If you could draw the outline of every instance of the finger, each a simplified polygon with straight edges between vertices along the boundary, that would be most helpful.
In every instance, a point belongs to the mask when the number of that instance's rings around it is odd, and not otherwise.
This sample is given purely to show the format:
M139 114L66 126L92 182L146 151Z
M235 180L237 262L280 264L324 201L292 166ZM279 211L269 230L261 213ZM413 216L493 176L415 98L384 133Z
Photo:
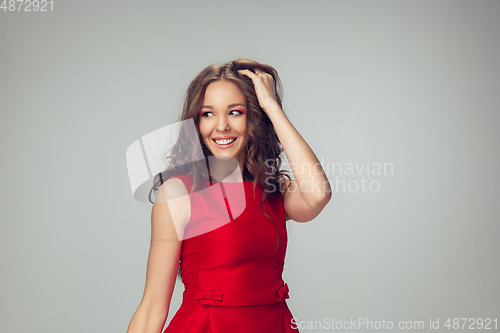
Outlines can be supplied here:
M239 73L247 76L252 79L254 79L258 77L255 73L247 69L243 69L245 70L238 70Z
M263 77L262 73L263 75L268 74L258 69L254 69L253 72L251 70L247 69L241 69L246 72L244 73L250 74L247 76L253 77L251 76L252 74L254 75L253 78L257 78L258 79Z
M263 77L269 77L267 78L271 77L272 79L272 76L270 74L259 69L255 69L255 72L258 76Z
M274 77L270 74L259 69L256 69L255 71L257 75L264 78L264 77L268 79L272 82L274 82Z

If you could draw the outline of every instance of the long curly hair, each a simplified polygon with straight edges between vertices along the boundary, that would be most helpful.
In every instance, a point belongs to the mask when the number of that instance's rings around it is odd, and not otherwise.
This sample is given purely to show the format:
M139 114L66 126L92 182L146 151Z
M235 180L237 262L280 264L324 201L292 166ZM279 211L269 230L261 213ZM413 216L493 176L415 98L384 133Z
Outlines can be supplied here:
M246 149L246 158L244 164L243 181L253 181L254 196L257 183L264 190L260 203L262 212L276 224L278 232L277 250L279 246L279 230L275 221L264 212L263 204L267 196L274 197L281 194L281 180L285 177L289 179L288 170L281 170L282 161L281 156L283 149L270 119L260 106L257 98L253 81L245 75L240 74L238 70L247 69L255 73L256 69L271 74L274 80L274 85L277 102L282 109L282 86L277 71L271 66L248 59L241 58L221 65L217 64L211 65L202 70L191 83L187 90L182 113L178 120L181 124L179 137L168 154L163 157L171 162L165 170L155 175L152 188L149 193L149 200L152 204L159 188L170 176L181 174L193 176L192 193L200 189L202 185L202 177L208 164L208 156L213 156L212 152L205 146L199 129L200 113L203 103L205 91L210 84L216 81L225 80L235 83L247 99L247 113L246 120L247 132L249 137ZM187 135L188 131L183 129L187 122L181 122L192 118L199 138ZM196 148L201 143L205 159L192 162L195 158Z

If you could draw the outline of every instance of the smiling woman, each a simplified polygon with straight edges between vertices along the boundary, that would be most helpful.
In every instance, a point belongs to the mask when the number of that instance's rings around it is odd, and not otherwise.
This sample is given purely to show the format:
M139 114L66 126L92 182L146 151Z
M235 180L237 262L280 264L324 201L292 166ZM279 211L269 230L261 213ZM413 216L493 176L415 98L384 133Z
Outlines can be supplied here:
M281 86L278 74L274 68L244 58L221 65L213 65L206 68L195 78L189 87L180 121L193 119L197 132L197 138L180 135L168 158L172 160L169 167L156 175L150 194L152 204L152 240L147 269L146 284L143 298L130 323L128 333L160 332L167 318L177 270L185 287L182 304L164 332L220 333L225 332L266 332L281 333L298 331L287 303L289 289L282 277L287 244L286 220L305 222L314 219L330 200L331 192L328 181L315 154L283 113L281 101ZM290 162L313 167L294 170L294 181L281 168L281 155L284 150ZM193 161L193 152L201 145L205 159ZM229 171L238 175L239 182L226 182ZM328 184L321 189L311 185L319 182ZM205 225L218 226L214 228L203 229ZM153 202L151 192L156 194Z
M236 84L230 81L219 80L212 83L208 86L205 92L199 125L201 135L204 143L214 156L224 156L233 158L237 160L241 170L243 170L246 156L246 147L248 143L248 135L246 129L246 115L247 105L246 98Z

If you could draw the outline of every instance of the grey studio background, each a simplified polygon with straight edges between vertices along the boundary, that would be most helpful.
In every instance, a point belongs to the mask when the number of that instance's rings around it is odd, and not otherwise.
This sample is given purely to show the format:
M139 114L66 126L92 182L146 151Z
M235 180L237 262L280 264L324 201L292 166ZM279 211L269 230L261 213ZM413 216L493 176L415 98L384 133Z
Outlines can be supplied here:
M327 168L338 162L336 172L326 172L337 193L319 217L308 223L288 222L289 240L284 277L290 288L289 308L299 322L364 318L374 321L424 321L424 331L430 331L429 320L439 320L442 332L447 318L500 318L499 223L499 161L500 1L298 1L246 2L224 1L54 1L54 12L0 11L1 200L1 332L125 332L143 294L149 245L151 205L133 200L126 168L125 151L138 138L178 119L188 83L207 65L247 57L275 66L284 84L284 111ZM364 172L348 175L337 171L351 164L391 163L394 171L379 176ZM343 191L338 181L361 183L362 179L380 185L379 191ZM178 279L171 305L168 323L180 305L183 287ZM304 328L300 331L323 331Z

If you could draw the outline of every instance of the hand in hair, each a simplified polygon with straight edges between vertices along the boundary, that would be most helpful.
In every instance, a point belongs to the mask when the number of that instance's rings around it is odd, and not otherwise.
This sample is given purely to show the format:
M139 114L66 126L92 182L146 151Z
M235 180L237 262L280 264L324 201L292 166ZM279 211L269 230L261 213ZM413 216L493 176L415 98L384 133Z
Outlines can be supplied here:
M279 107L276 98L275 87L275 83L272 75L255 69L255 73L247 69L243 70L237 70L240 74L248 76L253 82L260 107L266 112L273 107Z

